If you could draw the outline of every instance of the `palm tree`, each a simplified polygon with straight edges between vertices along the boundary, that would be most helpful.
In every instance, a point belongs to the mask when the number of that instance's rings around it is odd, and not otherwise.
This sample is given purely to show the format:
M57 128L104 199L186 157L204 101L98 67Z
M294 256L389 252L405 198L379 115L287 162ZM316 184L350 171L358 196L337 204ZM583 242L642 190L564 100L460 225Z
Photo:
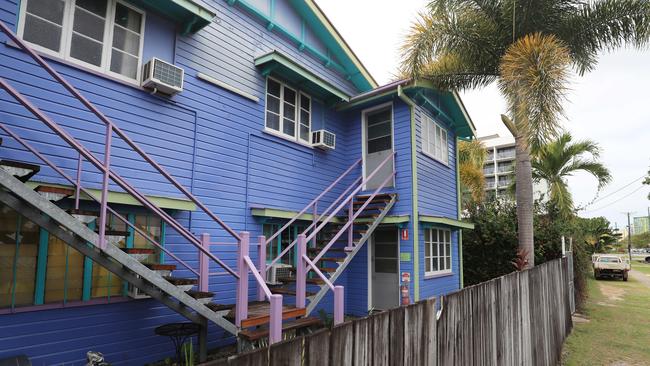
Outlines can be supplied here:
M533 179L537 181L543 180L547 183L549 198L559 209L566 219L573 214L574 210L572 195L568 188L567 178L577 172L583 171L592 175L597 179L599 190L611 181L612 177L609 171L602 163L597 160L600 155L600 148L595 142L588 140L574 142L570 134L565 132L559 139L541 147L534 155L532 162Z
M508 117L502 118L515 137L517 144L516 191L519 247L522 253L526 253L529 267L534 266L533 233L533 199L530 151L557 137L568 74L567 65L571 65L580 75L595 68L599 52L616 48L628 43L641 48L650 39L650 2L646 0L537 0L533 1L513 0L432 0L414 24L403 46L402 72L412 77L428 79L444 90L462 90L479 88L497 82L508 103Z
M472 202L482 202L485 191L485 177L483 171L483 167L485 163L487 152L484 145L478 140L472 140L468 141L460 141L458 148L459 148L459 173L462 192L469 191Z

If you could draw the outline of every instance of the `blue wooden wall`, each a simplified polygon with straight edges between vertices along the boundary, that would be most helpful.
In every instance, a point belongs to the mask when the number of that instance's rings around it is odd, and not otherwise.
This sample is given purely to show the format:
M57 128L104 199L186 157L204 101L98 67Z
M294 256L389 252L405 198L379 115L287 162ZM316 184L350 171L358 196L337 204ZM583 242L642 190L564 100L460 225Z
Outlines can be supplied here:
M302 146L263 132L265 80L253 64L254 58L276 48L351 95L359 92L345 77L335 72L247 14L221 0L204 1L219 15L217 20L195 35L179 36L171 22L153 13L147 13L144 53L145 58L156 56L183 67L186 73L185 90L173 98L156 97L139 88L96 75L62 62L51 60L54 67L144 149L236 231L250 231L253 243L262 232L262 224L249 215L251 205L299 211L361 155L361 110L338 112L313 99L313 127L332 130L337 136L337 150L326 152ZM26 352L36 365L83 364L86 350L97 350L106 354L108 361L115 365L142 364L170 356L172 347L168 340L153 335L153 327L183 319L153 300L144 300L6 315L0 315L0 358ZM101 159L103 152L103 125L20 51L0 38L0 75L28 97ZM0 92L0 119L37 147L70 175L74 177L77 155L4 92ZM398 201L390 215L411 215L410 109L397 97L393 101ZM180 198L178 192L119 139L114 139L113 166L127 180L145 193ZM336 283L346 286L346 305L350 312L359 315L367 312L367 248L363 248L346 273ZM227 242L211 249L230 266L235 266L236 248L233 240L202 213L176 212L174 216L195 233L210 233L214 241ZM169 229L165 243L173 252L196 268L198 264L196 250L176 233ZM215 291L217 303L233 303L235 292L232 276L211 278L210 290ZM261 98L257 103L195 78L199 71ZM0 152L2 158L36 162L35 158L3 134L4 142ZM16 0L0 0L0 20L15 28L18 5ZM99 188L100 173L85 162L83 180L87 188ZM215 326L210 326L210 347L234 341ZM68 183L47 167L34 180L55 183ZM423 204L426 198L420 194L420 206L435 211L440 205L438 200L446 191L436 192L436 200ZM453 184L454 175L444 170L445 178L429 185L433 188ZM308 31L307 38L314 48L325 47ZM332 299L329 293L320 307L331 312ZM412 252L413 242L401 242L401 252ZM326 203L338 194L351 178L326 197ZM401 271L413 271L413 262L401 262ZM289 17L279 20L289 26L297 20ZM444 207L456 200L444 197ZM289 5L276 1L277 10ZM178 270L178 275L187 275L189 271ZM425 165L418 157L418 168Z
M430 114L425 108L416 107L416 148L418 175L418 210L421 215L442 217L458 219L458 210L456 172L456 136L451 126ZM419 248L419 257L420 299L427 298L454 291L460 288L460 264L458 246L458 232L452 228L452 273L436 277L427 278L425 274L424 259L424 231L428 225L420 223ZM425 113L448 131L448 151L449 161L446 165L424 154L422 148L422 121Z

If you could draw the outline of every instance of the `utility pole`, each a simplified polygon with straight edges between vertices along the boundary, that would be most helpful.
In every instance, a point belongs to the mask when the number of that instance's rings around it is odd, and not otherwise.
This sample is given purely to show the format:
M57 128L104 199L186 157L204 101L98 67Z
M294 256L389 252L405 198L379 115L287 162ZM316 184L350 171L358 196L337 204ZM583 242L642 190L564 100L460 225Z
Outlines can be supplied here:
M628 226L628 252L630 263L631 265L632 261L631 248L632 246L631 235L631 225L630 214L631 216L632 212L626 212L627 216Z

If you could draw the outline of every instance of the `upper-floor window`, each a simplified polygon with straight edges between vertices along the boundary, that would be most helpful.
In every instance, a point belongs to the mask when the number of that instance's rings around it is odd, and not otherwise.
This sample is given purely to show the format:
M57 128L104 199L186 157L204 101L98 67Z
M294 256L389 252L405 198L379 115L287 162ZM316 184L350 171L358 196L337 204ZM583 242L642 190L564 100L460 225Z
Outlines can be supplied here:
M442 273L450 273L452 269L451 264L451 231L446 229L429 228L424 230L425 232L424 242L425 250L425 275L432 275Z
M311 144L311 98L307 95L280 82L268 77L267 82L266 105L266 120L265 124L266 130L274 133L278 133L282 136L308 144Z
M423 152L428 155L429 155L445 164L448 164L449 157L448 144L448 135L446 130L436 123L433 119L428 116L424 116L422 125L423 147Z
M18 34L40 51L112 76L134 83L139 81L145 19L145 14L139 10L118 0L22 0Z

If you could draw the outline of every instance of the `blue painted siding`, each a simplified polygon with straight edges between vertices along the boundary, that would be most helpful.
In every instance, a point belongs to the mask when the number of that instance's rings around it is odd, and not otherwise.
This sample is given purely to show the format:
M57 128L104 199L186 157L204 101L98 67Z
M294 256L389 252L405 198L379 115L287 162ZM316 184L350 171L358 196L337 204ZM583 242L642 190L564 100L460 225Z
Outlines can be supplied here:
M309 148L264 132L265 79L253 65L253 58L277 48L318 75L351 94L358 92L349 81L307 54L247 14L221 0L204 2L218 14L217 20L195 35L177 36L174 24L155 14L147 14L143 57L156 56L185 68L185 91L172 98L155 97L136 87L100 76L62 62L52 61L53 66L158 162L236 231L250 231L252 244L262 232L262 222L250 216L250 207L259 206L299 211L355 161L361 157L361 109L340 112L312 98L312 129L325 128L337 134L337 149L327 152ZM137 365L161 359L171 354L170 340L153 335L153 328L164 323L183 321L181 317L154 301L144 300L6 315L0 315L0 357L25 353L34 359L34 365L83 364L86 350L93 349L105 353L109 362L116 365ZM102 160L104 126L21 52L0 37L0 75L25 95ZM0 95L0 119L50 158L70 176L75 176L77 154L3 91ZM412 215L412 196L409 107L394 97L393 106L397 176L395 189L400 198L389 215ZM158 196L181 197L178 192L119 139L113 139L112 162L114 169L142 192ZM430 176L422 171L434 166L418 151L420 210L427 213L451 215L450 206L456 199L447 195L454 181L446 175L455 168L432 170ZM337 283L346 287L346 312L356 315L366 314L368 307L368 250L364 246ZM210 249L234 269L237 248L232 239L202 212L172 212L172 216L196 234L209 233L214 242L226 242ZM171 228L166 233L166 247L195 269L199 266L196 250ZM228 275L210 278L210 290L216 293L215 302L233 304L235 294L234 279ZM195 78L197 72L202 72L259 97L261 101L257 103ZM4 139L0 158L37 162L35 158L7 136L1 135ZM18 5L15 0L0 0L0 20L15 27ZM101 174L85 161L82 178L86 188L99 188ZM234 341L221 330L211 325L209 343L211 347ZM362 171L358 167L353 175L326 196L320 206L322 210ZM46 166L33 180L63 184L68 183ZM439 280L422 281L422 294L448 290ZM318 308L332 312L332 296L329 292ZM413 254L413 240L400 242L400 252ZM286 0L276 0L276 10L288 15ZM294 15L278 20L284 25L299 24ZM305 37L313 47L320 47L313 34L308 29ZM400 271L413 272L413 261L400 263ZM179 267L177 276L190 276L190 272ZM253 245L252 259L257 263L256 249ZM222 271L211 262L211 272ZM413 224L405 225L412 234Z
M422 148L422 115L427 114L431 117L428 111L418 107L416 111L416 149L418 173L418 207L420 214L458 219L458 208L456 178L456 159L455 152L456 136L450 126L436 118L432 117L437 123L448 131L448 146L447 150L449 158L448 165L434 159L428 155L424 154Z
M423 108L416 107L416 147L418 178L418 214L458 219L458 214L456 163L455 147L456 137L450 126L436 118ZM455 291L460 288L460 273L458 251L458 234L456 230L452 230L452 275L428 278L425 274L424 259L424 231L428 226L420 222L419 248L420 298L428 298ZM426 113L448 131L448 153L449 159L448 166L423 153L422 144L422 129L423 117Z

